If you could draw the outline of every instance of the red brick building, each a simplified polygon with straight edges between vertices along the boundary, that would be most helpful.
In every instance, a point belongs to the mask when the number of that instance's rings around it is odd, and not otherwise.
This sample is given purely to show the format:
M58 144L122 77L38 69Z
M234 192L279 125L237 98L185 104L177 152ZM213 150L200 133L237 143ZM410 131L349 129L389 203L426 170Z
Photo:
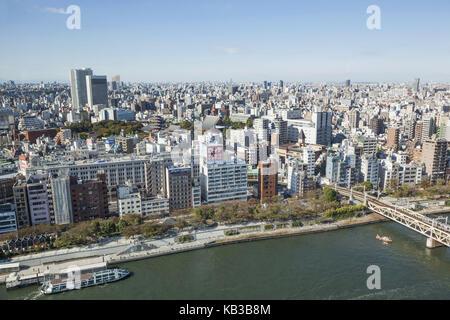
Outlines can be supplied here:
M90 220L98 218L104 218L109 216L107 187L105 174L98 174L98 178L95 180L81 180L76 177L71 176L70 180L71 198L72 206L73 222L76 223L82 221Z
M25 136L24 137L30 144L34 144L39 137L44 136L49 137L53 139L56 135L58 131L57 129L44 129L40 130L30 130L25 132ZM19 139L21 140L20 137L19 135Z
M261 160L258 164L258 198L262 202L270 198L275 196L277 193L278 169L276 162L268 160L263 162Z

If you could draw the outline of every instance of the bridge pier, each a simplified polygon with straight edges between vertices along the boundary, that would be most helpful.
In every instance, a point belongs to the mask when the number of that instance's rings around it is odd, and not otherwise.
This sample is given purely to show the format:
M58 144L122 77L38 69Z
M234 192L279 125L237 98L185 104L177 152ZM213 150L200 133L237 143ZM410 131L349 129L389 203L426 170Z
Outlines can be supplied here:
M432 238L427 238L426 245L426 247L431 249L434 248L443 246L443 244L437 241Z

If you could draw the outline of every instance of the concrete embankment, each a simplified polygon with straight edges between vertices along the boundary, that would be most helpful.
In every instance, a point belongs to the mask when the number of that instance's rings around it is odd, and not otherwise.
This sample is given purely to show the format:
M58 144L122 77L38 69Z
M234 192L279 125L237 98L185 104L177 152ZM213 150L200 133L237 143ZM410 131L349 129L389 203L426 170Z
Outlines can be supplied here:
M331 231L359 226L388 221L389 220L376 214L372 214L359 218L355 218L339 221L331 224L315 225L307 226L296 229L298 230L286 229L280 229L264 233L260 233L223 237L222 239L211 241L205 241L202 243L189 243L178 245L180 247L165 250L161 250L158 252L138 252L123 256L111 256L106 258L110 265L134 261L161 256L178 253L207 248L252 241L265 240L303 235Z
M110 254L103 257L79 260L75 259L65 263L76 264L91 264L99 258L108 265L116 265L121 263L168 255L195 250L231 244L261 240L265 240L303 235L322 232L331 231L358 226L387 221L389 220L376 214L371 214L358 218L353 218L326 224L309 225L301 227L294 227L264 231L259 230L231 236L227 236L223 235L214 239L203 239L185 243L176 243L149 250L145 250L128 253ZM37 267L31 268L21 273L22 277L26 275L32 277L37 274L41 273L44 269L49 269L49 265L42 265ZM52 267L52 271L61 270L65 264L59 264ZM7 274L0 276L0 283L5 283L7 279Z

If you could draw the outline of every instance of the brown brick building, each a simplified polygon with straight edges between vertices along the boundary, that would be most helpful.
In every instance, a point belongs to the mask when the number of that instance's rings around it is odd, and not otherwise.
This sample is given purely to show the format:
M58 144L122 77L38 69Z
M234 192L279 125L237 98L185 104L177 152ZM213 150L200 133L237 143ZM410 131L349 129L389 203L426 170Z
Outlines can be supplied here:
M277 193L278 170L276 162L268 160L270 161L260 161L258 164L258 198L262 202L276 195Z
M109 216L107 191L106 176L103 174L98 174L98 178L95 180L80 180L76 177L70 177L70 189L72 206L73 222L76 223L82 221L90 220L98 218L104 218Z
M399 128L389 128L387 134L387 148L392 149L398 149L399 147L399 140L400 132Z
M34 144L39 137L44 136L52 138L52 139L57 135L58 131L57 129L43 129L41 130L30 130L25 132L25 138L30 144Z

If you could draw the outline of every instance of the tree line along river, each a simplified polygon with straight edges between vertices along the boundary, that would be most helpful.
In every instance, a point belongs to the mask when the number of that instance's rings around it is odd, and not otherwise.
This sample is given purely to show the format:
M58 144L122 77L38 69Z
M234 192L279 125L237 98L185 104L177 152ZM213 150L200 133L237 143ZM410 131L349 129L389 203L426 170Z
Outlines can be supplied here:
M37 286L7 291L4 286L0 291L0 299L450 299L450 249L445 247L430 249L425 248L425 237L393 222L387 222L328 232L221 246L122 264L121 266L133 272L133 277L114 283L48 296L40 294ZM372 265L380 266L381 273L381 289L368 290L366 283L368 277L367 268ZM374 238L377 234L390 236L393 240L392 244L386 245Z

